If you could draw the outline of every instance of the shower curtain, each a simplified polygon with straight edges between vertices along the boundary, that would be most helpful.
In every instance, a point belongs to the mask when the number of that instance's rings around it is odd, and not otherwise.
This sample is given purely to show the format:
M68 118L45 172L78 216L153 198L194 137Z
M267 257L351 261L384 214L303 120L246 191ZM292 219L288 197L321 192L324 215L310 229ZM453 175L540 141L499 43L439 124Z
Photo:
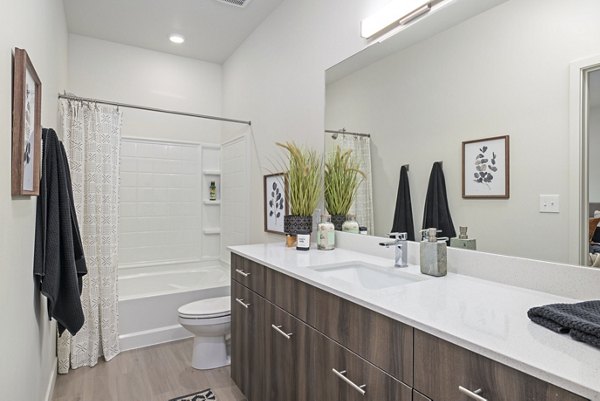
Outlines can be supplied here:
M108 361L120 352L118 334L118 303L117 280L119 161L122 113L115 107L70 100L61 100L60 104L62 137L71 168L74 203L79 221L88 273L83 279L83 288L81 297L85 319L83 328L73 337L66 331L57 339L58 372L62 374L79 367L96 365L101 355Z
M350 149L360 166L360 170L365 174L365 178L359 186L354 202L349 212L355 214L357 222L362 226L366 226L370 235L374 235L375 231L373 209L372 186L371 149L370 139L369 137L341 134L337 139L333 141L334 146L333 150L335 150L335 146L339 146L343 150Z

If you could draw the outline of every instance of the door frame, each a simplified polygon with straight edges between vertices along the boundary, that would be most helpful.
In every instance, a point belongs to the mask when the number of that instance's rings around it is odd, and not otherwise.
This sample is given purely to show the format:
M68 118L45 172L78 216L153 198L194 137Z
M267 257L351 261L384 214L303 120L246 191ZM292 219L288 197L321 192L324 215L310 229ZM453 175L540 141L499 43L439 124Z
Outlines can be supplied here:
M568 251L570 263L586 266L589 252L588 243L589 187L589 151L588 126L589 74L600 69L600 54L575 61L570 64L569 126L569 220Z

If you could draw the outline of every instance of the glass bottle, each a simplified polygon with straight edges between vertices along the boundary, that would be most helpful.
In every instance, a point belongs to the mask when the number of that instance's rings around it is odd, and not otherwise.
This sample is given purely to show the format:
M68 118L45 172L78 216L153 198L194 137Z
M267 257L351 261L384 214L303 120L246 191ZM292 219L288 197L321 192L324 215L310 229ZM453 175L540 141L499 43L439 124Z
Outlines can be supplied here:
M347 220L343 223L342 227L342 231L357 234L359 234L359 225L355 218L355 215L350 214L347 216Z
M211 181L210 188L210 192L209 197L210 201L216 201L217 199L217 190L215 181Z
M321 221L318 225L317 234L317 244L319 250L333 250L335 247L335 227L331 221L331 215L321 215Z

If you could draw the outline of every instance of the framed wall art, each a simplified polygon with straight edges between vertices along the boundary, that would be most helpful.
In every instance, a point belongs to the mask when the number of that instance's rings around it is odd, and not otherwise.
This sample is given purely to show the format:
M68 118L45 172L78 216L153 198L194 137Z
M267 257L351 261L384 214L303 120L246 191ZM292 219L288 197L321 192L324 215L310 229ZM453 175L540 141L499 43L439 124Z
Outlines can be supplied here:
M288 212L288 207L286 195L287 193L287 181L284 173L264 175L264 231L272 233L284 234L284 217Z
M509 135L462 142L462 160L463 164L462 173L462 197L468 199L508 199L510 196L510 171L509 148Z
M41 114L42 84L26 51L22 49L16 48L14 53L13 76L12 151L11 181L12 195L20 196L25 195L39 195L41 152Z

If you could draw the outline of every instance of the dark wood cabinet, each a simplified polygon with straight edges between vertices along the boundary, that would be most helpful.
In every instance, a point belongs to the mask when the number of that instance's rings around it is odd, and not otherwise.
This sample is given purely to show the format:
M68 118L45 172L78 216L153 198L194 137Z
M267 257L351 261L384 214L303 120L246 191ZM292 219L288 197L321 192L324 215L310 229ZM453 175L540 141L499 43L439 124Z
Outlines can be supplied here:
M265 311L266 317L266 363L269 373L266 378L267 392L267 400L273 401L280 400L295 401L314 400L312 393L313 388L310 377L315 363L313 358L314 338L309 327L297 319L271 303L267 303Z
M469 390L490 401L586 401L584 398L389 318L371 310L232 253L232 378L249 401L471 401L476 398Z
M262 296L265 296L265 273L267 268L257 263L232 253L231 258L231 278L233 279Z
M415 330L415 377L414 388L434 401L472 401L474 396L468 396L467 391L476 392L479 396L491 401L585 401L585 399L560 388L501 364L423 332Z
M264 401L266 392L265 357L265 302L262 297L235 281L232 281L231 326L231 377L248 400Z
M406 385L395 379L367 361L338 344L327 337L313 330L316 339L313 343L314 347L315 363L313 372L315 393L313 400L318 401L379 401L383 400L398 401L412 401L412 389Z

